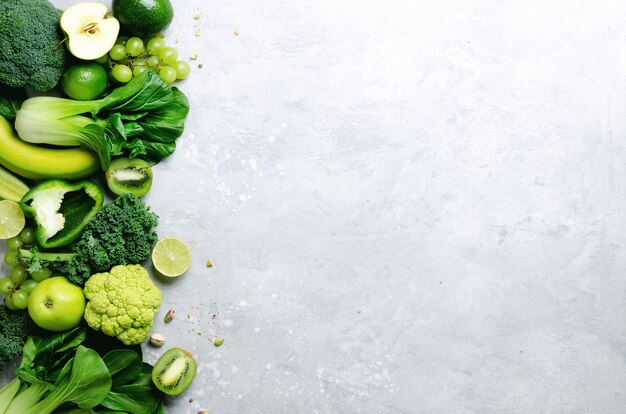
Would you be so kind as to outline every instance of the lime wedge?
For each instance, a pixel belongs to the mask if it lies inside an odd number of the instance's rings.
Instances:
[[[8,239],[18,235],[25,226],[25,217],[20,207],[16,202],[8,200],[0,200],[0,239]]]
[[[190,266],[192,257],[191,252],[186,243],[179,239],[174,237],[167,237],[158,242],[152,252],[152,261],[155,269],[163,275],[169,277],[177,277],[183,274]]]

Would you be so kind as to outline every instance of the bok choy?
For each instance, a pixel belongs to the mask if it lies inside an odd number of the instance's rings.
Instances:
[[[33,97],[24,101],[15,118],[15,128],[20,138],[27,142],[60,146],[79,146],[93,151],[98,155],[102,169],[107,170],[112,156],[124,155],[131,158],[139,156],[154,164],[171,154],[176,148],[176,140],[183,132],[185,119],[189,110],[189,104],[185,95],[178,89],[169,85],[151,70],[147,70],[124,85],[113,90],[110,94],[99,100],[82,101],[53,97]]]

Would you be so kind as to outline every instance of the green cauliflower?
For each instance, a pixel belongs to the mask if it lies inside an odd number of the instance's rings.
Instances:
[[[162,299],[161,293],[151,280],[149,274],[140,264],[114,266],[109,272],[93,274],[87,281],[84,288],[84,293],[88,301],[84,315],[85,320],[92,329],[101,331],[107,335],[116,337],[126,345],[140,344],[148,335]]]

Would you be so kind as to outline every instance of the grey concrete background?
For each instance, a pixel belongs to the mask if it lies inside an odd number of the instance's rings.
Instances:
[[[625,165],[626,101],[626,5],[618,0],[482,1],[362,0],[173,1],[176,17],[165,35],[184,58],[198,54],[191,77],[178,85],[191,99],[192,110],[177,153],[154,169],[154,188],[145,199],[161,217],[160,235],[176,235],[188,241],[195,257],[191,270],[176,281],[159,281],[165,300],[154,328],[166,336],[168,346],[186,347],[198,357],[198,378],[186,393],[169,401],[170,413],[317,413],[626,413]],[[177,318],[167,326],[160,320],[169,307],[177,310]],[[152,362],[163,352],[146,347],[146,358]],[[219,349],[211,344],[216,336],[226,340]],[[75,2],[55,1],[61,7]]]

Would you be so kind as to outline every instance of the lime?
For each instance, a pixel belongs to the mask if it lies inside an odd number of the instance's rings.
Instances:
[[[176,277],[182,275],[190,266],[192,257],[191,252],[186,243],[179,239],[174,237],[167,237],[158,242],[152,252],[152,261],[155,268],[163,275],[169,277]]]
[[[64,93],[74,100],[91,100],[100,97],[106,90],[108,83],[108,79],[106,71],[103,66],[92,61],[91,63],[79,64],[68,67],[64,73],[61,80],[61,86]]]
[[[25,217],[20,207],[16,202],[8,200],[0,200],[0,239],[8,239],[17,236],[25,226]]]

